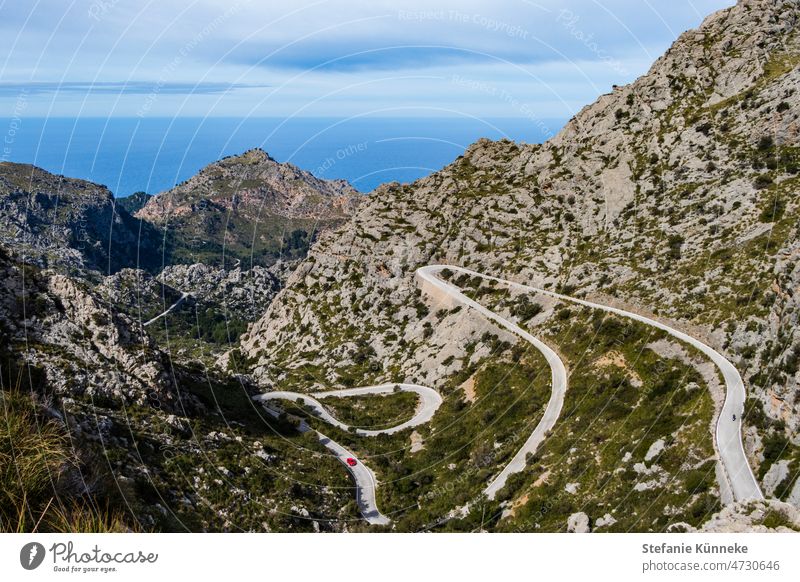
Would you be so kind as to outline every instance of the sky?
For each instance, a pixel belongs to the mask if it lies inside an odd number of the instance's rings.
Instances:
[[[160,0],[0,0],[0,105],[6,116],[67,117],[442,117],[509,117],[535,119],[568,118],[614,85],[627,83],[644,73],[683,31],[698,26],[706,15],[731,5],[733,0],[427,0],[299,0],[277,2],[273,0],[184,1]]]

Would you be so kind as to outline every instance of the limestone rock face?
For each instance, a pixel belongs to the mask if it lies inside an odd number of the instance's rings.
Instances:
[[[58,273],[25,268],[5,256],[1,262],[4,290],[0,307],[0,322],[9,350],[19,359],[43,371],[50,391],[61,396],[84,396],[96,399],[98,403],[131,404],[147,404],[158,400],[167,410],[175,404],[175,391],[167,371],[166,359],[149,336],[142,331],[139,325],[104,301],[87,286]]]
[[[177,265],[167,266],[157,278],[166,285],[197,298],[222,306],[227,310],[248,321],[253,321],[259,318],[279,290],[292,264],[278,263],[267,268],[256,265],[246,270],[239,267],[228,270],[199,263],[191,265]]]
[[[700,531],[704,532],[723,533],[756,532],[787,532],[800,531],[800,512],[794,505],[771,500],[762,502],[737,503],[726,507],[704,524]]]
[[[158,237],[154,230],[133,217],[123,208],[116,205],[112,194],[106,187],[82,180],[55,175],[30,165],[0,162],[0,244],[20,259],[45,267],[76,271],[93,270],[103,273],[114,272],[140,263],[143,268],[151,267],[157,257]]]

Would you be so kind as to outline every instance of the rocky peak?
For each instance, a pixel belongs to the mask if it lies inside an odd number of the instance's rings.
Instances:
[[[602,96],[594,103],[585,107],[553,141],[554,145],[577,144],[591,130],[621,131],[617,121],[624,120],[627,127],[662,122],[663,113],[677,120],[676,113],[691,112],[702,106],[713,106],[790,71],[798,65],[798,41],[797,28],[800,4],[797,0],[743,0],[733,7],[715,13],[706,18],[700,27],[683,33],[662,57],[656,60],[646,75],[627,86],[615,86],[613,92]],[[611,143],[613,136],[609,136],[606,143]]]
[[[151,222],[162,223],[171,217],[182,218],[210,207],[225,211],[231,211],[252,215],[270,215],[301,219],[332,219],[341,218],[350,215],[359,198],[358,192],[344,180],[329,181],[317,178],[310,173],[290,164],[277,162],[262,149],[256,148],[247,151],[240,155],[227,157],[204,168],[197,174],[185,182],[152,198],[136,215]]]
[[[289,261],[305,256],[308,246],[318,233],[336,227],[352,214],[363,197],[346,182],[322,180],[291,164],[279,163],[261,149],[252,149],[240,155],[228,157],[207,166],[190,179],[170,190],[152,197],[135,216],[161,227],[166,227],[171,262],[184,264],[203,263],[223,266],[223,257],[265,266],[281,261]]]

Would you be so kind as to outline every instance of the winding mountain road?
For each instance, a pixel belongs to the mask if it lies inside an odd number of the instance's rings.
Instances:
[[[717,422],[714,438],[726,481],[736,501],[764,498],[746,457],[741,438],[741,420],[746,394],[744,384],[736,368],[721,354],[704,343],[663,323],[635,313],[479,273],[470,269],[446,265],[430,265],[419,269],[414,273],[422,291],[441,303],[452,306],[461,305],[473,310],[528,342],[543,354],[551,370],[551,396],[541,419],[521,448],[485,488],[484,493],[491,500],[503,488],[510,476],[525,469],[527,455],[534,453],[553,427],[561,412],[567,387],[567,371],[558,354],[540,340],[513,323],[469,298],[456,286],[438,276],[445,270],[493,281],[509,287],[608,312],[655,327],[696,348],[709,357],[721,372],[726,385],[726,398]],[[267,406],[268,402],[278,400],[300,401],[311,408],[317,417],[345,431],[352,428],[331,415],[318,400],[326,398],[339,398],[373,394],[387,394],[397,390],[416,393],[421,399],[413,418],[399,425],[379,430],[351,429],[358,435],[368,437],[394,433],[429,422],[442,403],[441,395],[432,388],[414,384],[396,383],[306,394],[282,391],[270,392],[252,397],[264,405],[268,413],[277,416],[277,412]],[[352,452],[317,431],[319,441],[335,455],[350,471],[356,483],[356,498],[359,509],[369,524],[389,525],[390,519],[378,511],[375,494],[377,482],[373,472],[361,462],[352,467],[345,462],[348,457],[356,458]],[[298,428],[302,432],[313,430],[302,420]]]
[[[542,353],[551,369],[551,395],[542,418],[526,441],[511,460],[489,484],[484,491],[489,499],[494,499],[498,491],[505,486],[508,477],[525,469],[527,454],[533,454],[555,424],[561,412],[567,387],[567,374],[565,366],[557,353],[538,339],[515,324],[479,304],[462,293],[459,288],[439,278],[438,274],[445,269],[467,273],[488,279],[492,278],[461,268],[433,265],[418,269],[416,275],[424,292],[437,299],[461,304],[472,309],[527,341]]]
[[[419,396],[420,402],[412,418],[396,426],[384,429],[375,430],[353,429],[356,434],[369,437],[384,434],[393,434],[412,427],[427,423],[433,416],[442,403],[442,398],[436,390],[420,385],[400,383],[389,383],[380,385],[338,390],[319,392],[307,394],[285,391],[278,391],[261,394],[253,397],[256,401],[266,402],[274,400],[300,400],[312,409],[319,418],[345,431],[350,431],[351,427],[340,421],[331,415],[318,400],[326,398],[339,398],[368,395],[384,395],[396,392],[412,392]]]
[[[746,395],[746,391],[741,377],[734,365],[718,352],[706,344],[697,339],[656,320],[624,310],[497,278],[485,275],[465,268],[443,265],[434,265],[420,268],[416,274],[427,285],[431,285],[452,296],[456,293],[460,294],[457,288],[444,282],[436,276],[446,269],[451,271],[479,277],[532,293],[538,293],[568,302],[608,312],[637,321],[664,331],[675,338],[692,346],[708,356],[721,372],[726,385],[726,395],[724,404],[716,423],[715,438],[717,448],[726,478],[736,501],[755,500],[764,499],[762,492],[747,460],[741,437],[741,423]]]
[[[391,394],[396,391],[411,392],[417,394],[420,400],[414,415],[411,419],[393,427],[377,430],[353,429],[356,435],[372,437],[382,434],[391,434],[426,423],[431,419],[442,403],[442,398],[436,390],[420,385],[401,383],[395,383],[306,394],[286,391],[276,391],[254,396],[253,399],[262,403],[278,400],[300,401],[311,408],[318,418],[345,431],[350,431],[351,427],[333,417],[317,399],[340,398],[366,395]],[[376,525],[387,525],[391,520],[381,513],[377,507],[376,494],[377,481],[373,472],[362,462],[358,461],[354,467],[347,463],[347,458],[357,458],[355,454],[317,430],[318,440],[352,473],[356,486],[356,501],[362,515],[368,523]],[[301,421],[298,430],[303,433],[312,430],[305,421]],[[277,417],[277,412],[265,406],[266,411]]]

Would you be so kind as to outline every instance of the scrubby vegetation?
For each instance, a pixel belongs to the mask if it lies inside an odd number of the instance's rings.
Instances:
[[[388,395],[366,395],[343,398],[329,397],[322,400],[323,405],[328,408],[333,416],[342,422],[352,427],[374,430],[396,426],[408,420],[414,415],[418,402],[418,397],[412,392],[398,392]]]
[[[674,358],[666,358],[654,351],[654,343],[665,338],[664,333],[631,321],[584,308],[557,305],[550,308],[550,317],[532,332],[558,347],[570,371],[569,385],[562,414],[553,431],[529,461],[529,469],[511,477],[497,501],[509,500],[512,511],[505,514],[491,504],[480,508],[483,523],[501,531],[564,531],[569,515],[582,510],[594,520],[609,515],[600,531],[665,531],[670,525],[683,522],[697,526],[720,507],[713,459],[714,453],[710,429],[713,407],[705,382],[693,366]],[[515,296],[497,294],[489,307],[513,314],[522,306],[537,301],[536,296]]]

